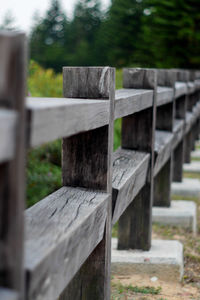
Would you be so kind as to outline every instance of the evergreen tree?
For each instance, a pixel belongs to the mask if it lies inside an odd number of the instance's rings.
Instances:
[[[73,19],[69,26],[69,45],[70,61],[71,65],[93,65],[97,64],[98,58],[95,51],[95,44],[97,33],[100,27],[101,23],[102,15],[100,7],[100,0],[79,0],[75,7]]]
[[[47,68],[52,68],[56,71],[61,71],[63,66],[68,64],[66,47],[67,41],[68,30],[67,26],[68,26],[67,20],[65,15],[62,11],[58,0],[52,0],[50,9],[47,12],[45,18],[40,20],[34,27],[31,33],[30,42],[31,58],[36,61],[43,66]]]
[[[170,68],[170,67],[193,68],[200,68],[200,21],[199,0],[148,0],[146,10],[146,14],[143,18],[143,28],[138,53],[140,53],[140,60],[143,64],[153,66]]]
[[[100,50],[106,54],[106,63],[121,67],[122,66],[129,65],[134,63],[134,55],[137,48],[138,40],[141,28],[141,22],[143,14],[144,5],[144,1],[140,0],[112,0],[112,2],[109,10],[106,19],[103,24],[100,32],[101,40],[103,40],[104,51]]]

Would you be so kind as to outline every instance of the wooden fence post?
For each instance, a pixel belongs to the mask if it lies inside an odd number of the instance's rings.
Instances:
[[[115,69],[107,67],[75,67],[73,68],[63,67],[63,89],[64,97],[71,98],[105,99],[105,101],[110,101],[110,112],[108,112],[109,125],[93,130],[75,135],[69,138],[63,138],[62,155],[62,173],[64,186],[83,187],[93,190],[99,190],[111,194],[112,188],[112,171],[113,131],[114,108],[115,88]],[[89,257],[64,291],[60,299],[90,299],[101,300],[110,299],[110,274],[111,252],[111,197],[108,206],[108,212],[104,238]]]
[[[151,246],[152,215],[153,185],[154,146],[155,122],[156,115],[157,75],[155,70],[149,69],[124,69],[123,76],[123,88],[148,89],[153,90],[153,106],[149,108],[131,115],[122,118],[122,148],[147,152],[151,154],[151,159],[149,169],[148,179],[145,185],[120,218],[118,228],[118,249],[130,249],[128,248],[136,249],[149,250]]]
[[[185,149],[184,139],[182,139],[174,150],[173,155],[173,181],[177,182],[181,182],[182,181],[183,173],[184,153]],[[183,120],[184,122],[184,124],[186,119],[187,101],[187,95],[183,95],[175,99],[175,118],[179,120]],[[180,71],[176,70],[174,70],[174,71],[176,75],[176,81],[181,81],[180,75]]]
[[[172,152],[168,160],[162,168],[154,178],[154,206],[166,206],[166,207],[170,206],[171,198],[171,188],[173,160],[172,159]],[[174,91],[173,94],[173,100],[166,104],[158,107],[157,108],[156,125],[156,129],[164,131],[173,132],[174,120],[175,105],[174,98]],[[175,89],[175,75],[174,71],[170,70],[163,70],[159,69],[158,72],[158,86],[165,87],[169,87]]]
[[[24,191],[25,179],[24,175],[25,165],[25,111],[24,107],[25,91],[25,60],[26,58],[25,35],[21,33],[7,32],[0,32],[0,118],[5,114],[3,128],[0,128],[1,142],[5,146],[6,139],[8,139],[7,133],[11,134],[12,137],[7,144],[3,154],[0,150],[2,156],[0,159],[0,286],[13,290],[17,292],[20,300],[23,299],[24,287],[23,255],[24,209]],[[16,114],[16,121],[13,126],[12,120],[5,117],[10,114]],[[4,135],[4,128],[9,127],[9,131]],[[10,132],[11,128],[13,130],[12,135]]]

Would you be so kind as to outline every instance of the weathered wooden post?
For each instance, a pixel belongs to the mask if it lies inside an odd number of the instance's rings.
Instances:
[[[173,132],[174,121],[175,105],[174,99],[175,77],[175,73],[171,70],[158,70],[158,86],[163,87],[169,87],[173,89],[172,98],[165,104],[157,107],[156,126],[157,131],[156,132],[156,136],[161,135],[161,141],[162,139],[162,134],[169,133]],[[166,207],[170,206],[171,198],[171,192],[172,170],[172,155],[171,146],[169,146],[168,152],[170,153],[169,157],[165,163],[156,175],[154,181],[154,206],[166,206]],[[157,158],[157,154],[156,156],[155,160]],[[166,139],[164,136],[164,140]],[[163,156],[163,160],[165,159]],[[157,146],[157,139],[156,144]]]
[[[111,194],[112,190],[111,181],[112,172],[113,128],[114,109],[115,87],[115,69],[108,67],[71,67],[73,68],[63,67],[63,91],[64,97],[71,98],[102,99],[106,101],[110,101],[110,106],[108,114],[109,124],[102,127],[72,136],[73,137],[63,139],[62,154],[62,168],[63,186],[82,187],[92,190],[102,191]],[[111,197],[108,206],[107,219],[104,238],[92,253],[72,280],[60,298],[61,300],[68,299],[103,299],[101,300],[110,299],[110,274],[111,252]]]
[[[184,153],[185,146],[184,143],[184,139],[181,139],[181,140],[178,144],[174,150],[173,155],[173,181],[180,182],[182,181],[183,173]],[[178,96],[175,91],[175,127],[177,122],[181,120],[185,123],[186,118],[187,100],[187,95],[185,94],[178,97]],[[180,72],[182,71],[178,70],[174,70],[174,71],[176,75],[176,81],[181,81]]]
[[[154,139],[155,129],[156,107],[157,85],[157,74],[155,70],[151,69],[133,69],[124,69],[123,74],[123,88],[146,89],[153,90],[153,103],[152,107],[146,109],[128,116],[122,118],[122,148],[147,152],[151,154],[149,169],[148,179],[145,185],[133,201],[125,211],[119,220],[118,233],[118,250],[127,249],[136,249],[149,250],[151,246],[152,215],[153,187],[153,176],[154,154]],[[125,230],[127,234],[124,234]]]
[[[11,290],[9,299],[17,299],[17,293],[19,300],[23,299],[24,287],[23,254],[24,210],[24,186],[25,182],[24,178],[25,162],[25,111],[24,107],[25,91],[25,60],[26,56],[25,49],[25,35],[21,33],[9,32],[1,32],[0,35],[0,137],[1,141],[0,146],[0,287],[7,288]],[[9,296],[9,292],[0,289],[0,297]]]

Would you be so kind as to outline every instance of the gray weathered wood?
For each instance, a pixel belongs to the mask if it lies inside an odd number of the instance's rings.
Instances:
[[[157,108],[156,125],[156,129],[161,130],[168,131],[172,132],[173,131],[174,113],[174,105],[173,103],[169,103],[162,106],[160,106]]]
[[[154,180],[155,180],[154,187],[154,206],[170,207],[171,197],[171,190],[172,172],[171,173],[172,167],[172,160],[171,155],[168,161],[167,161],[160,171],[155,177]]]
[[[26,58],[25,35],[21,33],[11,32],[0,33],[0,89],[0,105],[15,111],[18,116],[18,121],[16,129],[16,141],[15,152],[12,160],[1,165],[0,172],[1,181],[0,182],[0,213],[3,217],[0,223],[1,239],[1,246],[0,268],[2,276],[0,276],[0,286],[6,287],[19,293],[19,300],[23,299],[24,272],[23,269],[23,225],[24,221],[23,217],[24,209],[24,185],[25,181],[24,177],[25,153],[25,111],[24,107],[25,81],[26,68],[25,63]]]
[[[179,142],[179,143],[176,147],[173,154],[173,181],[177,182],[181,182],[182,181],[183,173],[184,154],[184,144],[183,140]]]
[[[132,88],[139,89],[143,88],[148,89],[154,89],[155,87],[155,73],[156,71],[152,69],[131,68],[130,68],[124,68],[123,71],[123,88],[128,88],[128,89]]]
[[[185,129],[184,126],[185,128],[184,124],[184,120],[176,119],[174,121],[173,135],[174,134],[173,136],[172,149],[175,149],[176,147],[183,138]]]
[[[124,89],[116,90],[115,97],[115,119],[119,118],[138,112],[147,108],[152,107],[153,103],[153,92],[152,90],[142,89],[133,89],[129,88],[131,89]]]
[[[105,100],[79,99],[50,98],[27,98],[28,119],[29,141],[29,146],[33,147],[48,142],[64,137],[70,136],[77,133],[94,129],[108,124],[109,120],[109,102]]]
[[[186,95],[182,95],[184,96],[179,96],[181,97],[176,98],[175,103],[175,116],[177,119],[181,119],[185,120],[186,116],[187,104],[187,99]]]
[[[192,144],[192,131],[190,130],[187,132],[186,133],[184,139],[184,143],[185,147],[184,152],[184,161],[185,163],[189,163],[191,162],[191,158]]]
[[[14,111],[6,109],[0,109],[0,137],[1,141],[0,146],[0,163],[4,162],[12,158],[13,158],[15,148],[16,136],[15,137],[16,132],[17,118],[17,113]]]
[[[79,134],[70,138],[63,139],[63,156],[62,160],[63,180],[63,185],[78,186],[84,186],[91,189],[100,189],[112,194],[112,159],[113,137],[114,104],[115,92],[115,70],[112,68],[103,67],[101,68],[64,68],[64,97],[84,97],[89,98],[98,97],[109,99],[109,125],[85,133]],[[111,252],[111,217],[112,211],[111,204],[111,199],[108,199],[108,206],[105,231],[103,239],[92,253],[73,279],[68,287],[64,291],[60,299],[89,299],[106,300],[110,299],[110,274]],[[67,78],[71,78],[69,73],[72,73],[73,80],[71,84]]]
[[[157,89],[157,106],[159,106],[169,103],[173,101],[173,97],[174,93],[173,88],[168,87],[164,87],[158,86]]]
[[[135,209],[129,214],[129,207],[124,212],[119,221],[119,225],[118,248],[123,249],[127,249],[127,245],[132,246],[130,248],[148,250],[151,246],[151,234],[152,222],[151,218],[152,214],[153,188],[153,178],[154,150],[153,152],[154,144],[155,123],[156,115],[157,83],[157,74],[155,70],[149,69],[124,69],[124,87],[126,88],[153,89],[153,107],[123,118],[122,125],[122,147],[124,148],[148,152],[151,154],[150,157],[149,171],[146,183],[138,195],[134,200],[134,205]],[[126,230],[124,226],[125,223],[131,224],[129,235],[126,235],[125,240],[120,233]],[[129,237],[134,235],[134,240]]]
[[[155,135],[155,158],[154,173],[154,177],[157,175],[160,170],[164,165],[170,157],[173,143],[173,133],[172,133],[165,131],[156,130]]]
[[[0,288],[0,299],[3,300],[19,300],[19,298],[17,292],[12,291],[12,290]]]
[[[176,98],[186,95],[188,91],[187,90],[187,85],[186,83],[177,81],[175,84],[175,98]]]
[[[75,98],[98,99],[109,99],[110,79],[110,67],[90,67],[86,68],[80,67],[63,67],[63,93],[66,98]]]
[[[63,290],[73,277],[90,254],[102,239],[104,232],[108,202],[110,198],[109,194],[77,188],[64,187],[41,201],[26,211],[25,265],[27,274],[27,300],[31,299],[38,300],[46,299],[51,300],[57,299]]]
[[[131,150],[127,150],[119,148],[114,154],[113,161],[113,178],[112,182],[113,194],[113,217],[112,221],[113,225],[117,222],[119,218],[128,206],[133,200],[145,184],[147,177],[147,173],[149,165],[150,154]]]

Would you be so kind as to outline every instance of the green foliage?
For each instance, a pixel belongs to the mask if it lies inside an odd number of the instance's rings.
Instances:
[[[27,159],[27,206],[29,207],[31,206],[49,194],[61,187],[61,156],[60,158],[61,152],[61,141],[56,141],[56,142],[45,145],[29,151]]]
[[[52,0],[50,9],[46,13],[45,17],[39,20],[32,30],[30,37],[30,42],[31,58],[46,68],[53,68],[56,72],[61,72],[63,66],[68,64],[65,47],[67,42],[67,20],[65,15],[62,11],[60,4],[58,0]]]
[[[46,70],[41,67],[36,63],[33,61],[31,61],[29,67],[28,88],[28,90],[31,96],[38,97],[62,97],[62,74],[55,74],[55,72],[51,69],[46,69]]]
[[[157,0],[146,0],[146,5],[142,22],[142,31],[139,45],[137,53],[140,58],[141,63],[146,66],[166,67],[167,68],[173,67],[190,68],[199,68],[200,64],[200,23],[199,0],[165,0],[161,1]]]
[[[123,294],[129,292],[131,292],[143,294],[147,294],[156,295],[160,294],[160,293],[162,289],[161,287],[156,287],[144,286],[138,287],[140,286],[124,285],[120,284],[122,283],[115,284],[117,283],[113,283],[112,286],[117,290],[119,294]]]

